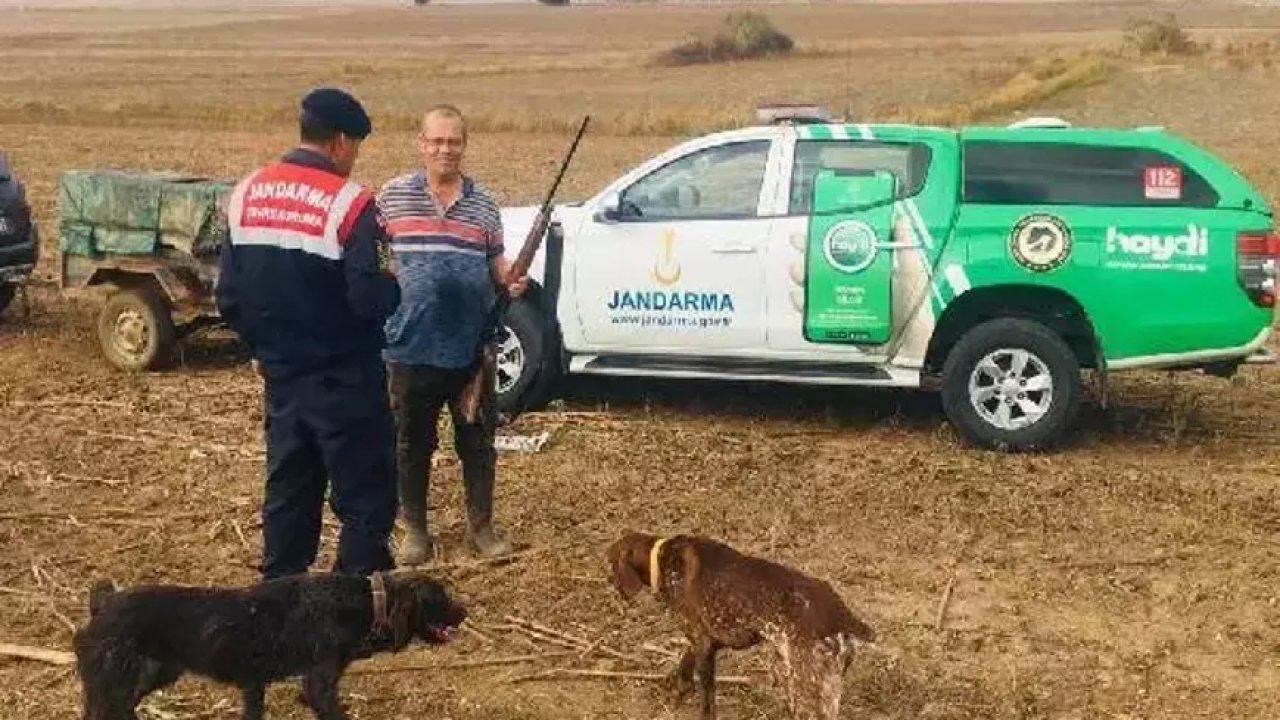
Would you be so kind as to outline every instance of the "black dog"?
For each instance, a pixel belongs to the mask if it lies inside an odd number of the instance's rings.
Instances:
[[[90,599],[90,623],[75,634],[75,646],[86,720],[135,720],[135,706],[149,693],[172,684],[186,671],[241,687],[245,720],[261,719],[266,684],[294,676],[303,675],[303,694],[308,705],[321,720],[339,720],[347,716],[338,701],[337,684],[351,661],[405,648],[415,638],[434,645],[450,641],[452,631],[464,621],[468,613],[441,584],[419,573],[386,573],[370,577],[330,574],[292,576],[238,589],[164,586],[145,586],[118,592],[105,580],[94,585]]]

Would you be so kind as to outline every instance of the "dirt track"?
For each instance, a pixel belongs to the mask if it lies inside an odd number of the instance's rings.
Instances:
[[[1051,456],[1005,456],[960,448],[931,397],[909,393],[804,391],[770,387],[749,398],[742,386],[698,383],[573,383],[565,411],[524,418],[511,431],[552,430],[551,444],[539,455],[503,454],[500,471],[500,518],[530,553],[505,566],[446,568],[445,573],[474,605],[487,642],[466,634],[453,649],[371,660],[344,685],[357,717],[417,717],[427,710],[458,718],[675,717],[651,686],[599,679],[511,683],[510,678],[557,666],[657,672],[671,661],[642,645],[676,642],[675,626],[647,600],[625,608],[605,583],[602,549],[624,527],[708,532],[830,578],[883,636],[883,653],[862,656],[848,678],[846,717],[1254,717],[1273,717],[1280,706],[1280,673],[1276,665],[1277,491],[1280,457],[1268,420],[1280,408],[1277,371],[1249,369],[1232,381],[1144,374],[1123,379],[1106,414],[1091,405],[1073,447]],[[92,343],[91,311],[38,291],[32,318],[9,317],[0,328],[0,533],[0,587],[9,609],[0,625],[5,640],[66,649],[71,625],[83,621],[86,585],[92,580],[251,583],[260,545],[256,519],[261,469],[259,386],[230,343],[213,337],[196,344],[179,370],[133,378],[106,369]],[[0,660],[0,700],[12,718],[68,717],[79,700],[68,670]],[[509,615],[538,621],[633,657],[626,661],[595,654],[497,666],[380,674],[390,668],[564,650],[497,627]],[[150,702],[150,717],[232,717],[236,694],[192,679]],[[448,459],[441,467],[433,517],[448,544],[460,542],[458,468]],[[727,717],[782,717],[768,690],[726,688]],[[763,679],[754,653],[725,662],[724,671]],[[270,696],[274,713],[303,718],[285,686]],[[935,628],[939,599],[948,582],[955,583],[943,630]]]

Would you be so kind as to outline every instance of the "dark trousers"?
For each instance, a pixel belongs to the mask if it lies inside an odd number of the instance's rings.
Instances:
[[[329,490],[329,504],[342,525],[334,571],[367,574],[394,567],[388,544],[397,512],[394,424],[388,403],[385,368],[377,358],[280,380],[267,379],[265,424],[267,447],[267,476],[263,509],[264,533],[263,579],[306,572],[315,560],[319,544],[326,486]]]
[[[493,445],[497,418],[492,388],[493,377],[485,379],[488,390],[483,395],[476,424],[466,424],[460,414],[459,395],[471,374],[470,369],[446,369],[429,366],[388,363],[392,406],[396,424],[397,439],[396,443],[401,507],[406,523],[412,528],[425,529],[430,481],[431,458],[438,447],[438,420],[442,409],[447,405],[453,421],[455,450],[461,462],[469,519],[472,523],[489,522],[492,518],[496,455]]]

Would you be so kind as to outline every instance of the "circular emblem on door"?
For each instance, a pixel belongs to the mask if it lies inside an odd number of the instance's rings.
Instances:
[[[1015,260],[1021,265],[1034,272],[1044,272],[1057,268],[1069,257],[1073,243],[1070,229],[1062,219],[1049,214],[1033,214],[1021,218],[1010,233],[1010,251]]]
[[[874,262],[878,250],[875,232],[867,223],[857,220],[851,220],[838,223],[828,230],[823,239],[823,249],[826,260],[833,267],[842,272],[852,274],[862,271]]]

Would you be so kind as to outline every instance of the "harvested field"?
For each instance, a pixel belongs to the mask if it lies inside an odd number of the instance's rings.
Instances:
[[[95,297],[65,297],[54,288],[54,185],[61,170],[95,167],[166,168],[234,178],[289,146],[296,100],[313,82],[345,82],[370,102],[377,131],[361,156],[360,179],[377,184],[412,165],[413,115],[428,102],[451,99],[476,116],[470,167],[509,203],[536,200],[581,112],[598,118],[562,188],[566,200],[578,197],[687,134],[748,120],[758,100],[813,99],[866,118],[969,118],[997,123],[1036,113],[1107,125],[1163,124],[1223,155],[1279,202],[1276,64],[1280,59],[1280,9],[1215,3],[1046,3],[757,6],[798,44],[789,58],[673,69],[645,66],[653,51],[679,43],[688,28],[716,23],[728,6],[424,7],[263,5],[110,7],[0,3],[0,147],[29,182],[45,237],[39,283],[0,320],[0,641],[66,651],[92,581],[240,584],[256,579],[263,458],[260,384],[229,337],[215,333],[190,344],[178,369],[138,376],[115,372],[100,357],[94,335]],[[626,606],[607,584],[603,548],[625,528],[709,533],[828,578],[881,636],[881,649],[859,656],[846,679],[843,718],[1274,718],[1280,715],[1280,432],[1280,369],[1251,367],[1228,381],[1192,374],[1135,373],[1115,377],[1106,409],[1093,393],[1071,445],[1052,455],[1011,456],[963,448],[930,394],[675,382],[569,382],[562,402],[503,431],[552,433],[544,451],[501,455],[498,518],[523,551],[509,564],[480,564],[452,555],[440,571],[473,606],[474,628],[451,647],[377,658],[356,665],[342,687],[353,718],[503,720],[694,718],[694,705],[672,706],[651,682],[608,674],[666,672],[681,641],[674,621],[645,596]],[[0,656],[0,702],[4,718],[50,720],[79,713],[79,682],[69,667]],[[785,718],[756,652],[724,655],[720,672],[750,679],[720,690],[721,718]],[[190,677],[143,704],[146,720],[239,717],[235,691]],[[1136,57],[1121,46],[1126,22],[1170,10],[1207,50],[1194,56]],[[450,551],[461,543],[462,502],[458,466],[447,449],[434,482],[433,521]],[[270,717],[309,718],[285,683],[268,693]],[[335,525],[328,525],[320,565],[331,563]],[[601,671],[595,676],[555,676],[555,671]],[[527,631],[532,620],[560,635]],[[1047,84],[1012,82],[1025,72]]]

